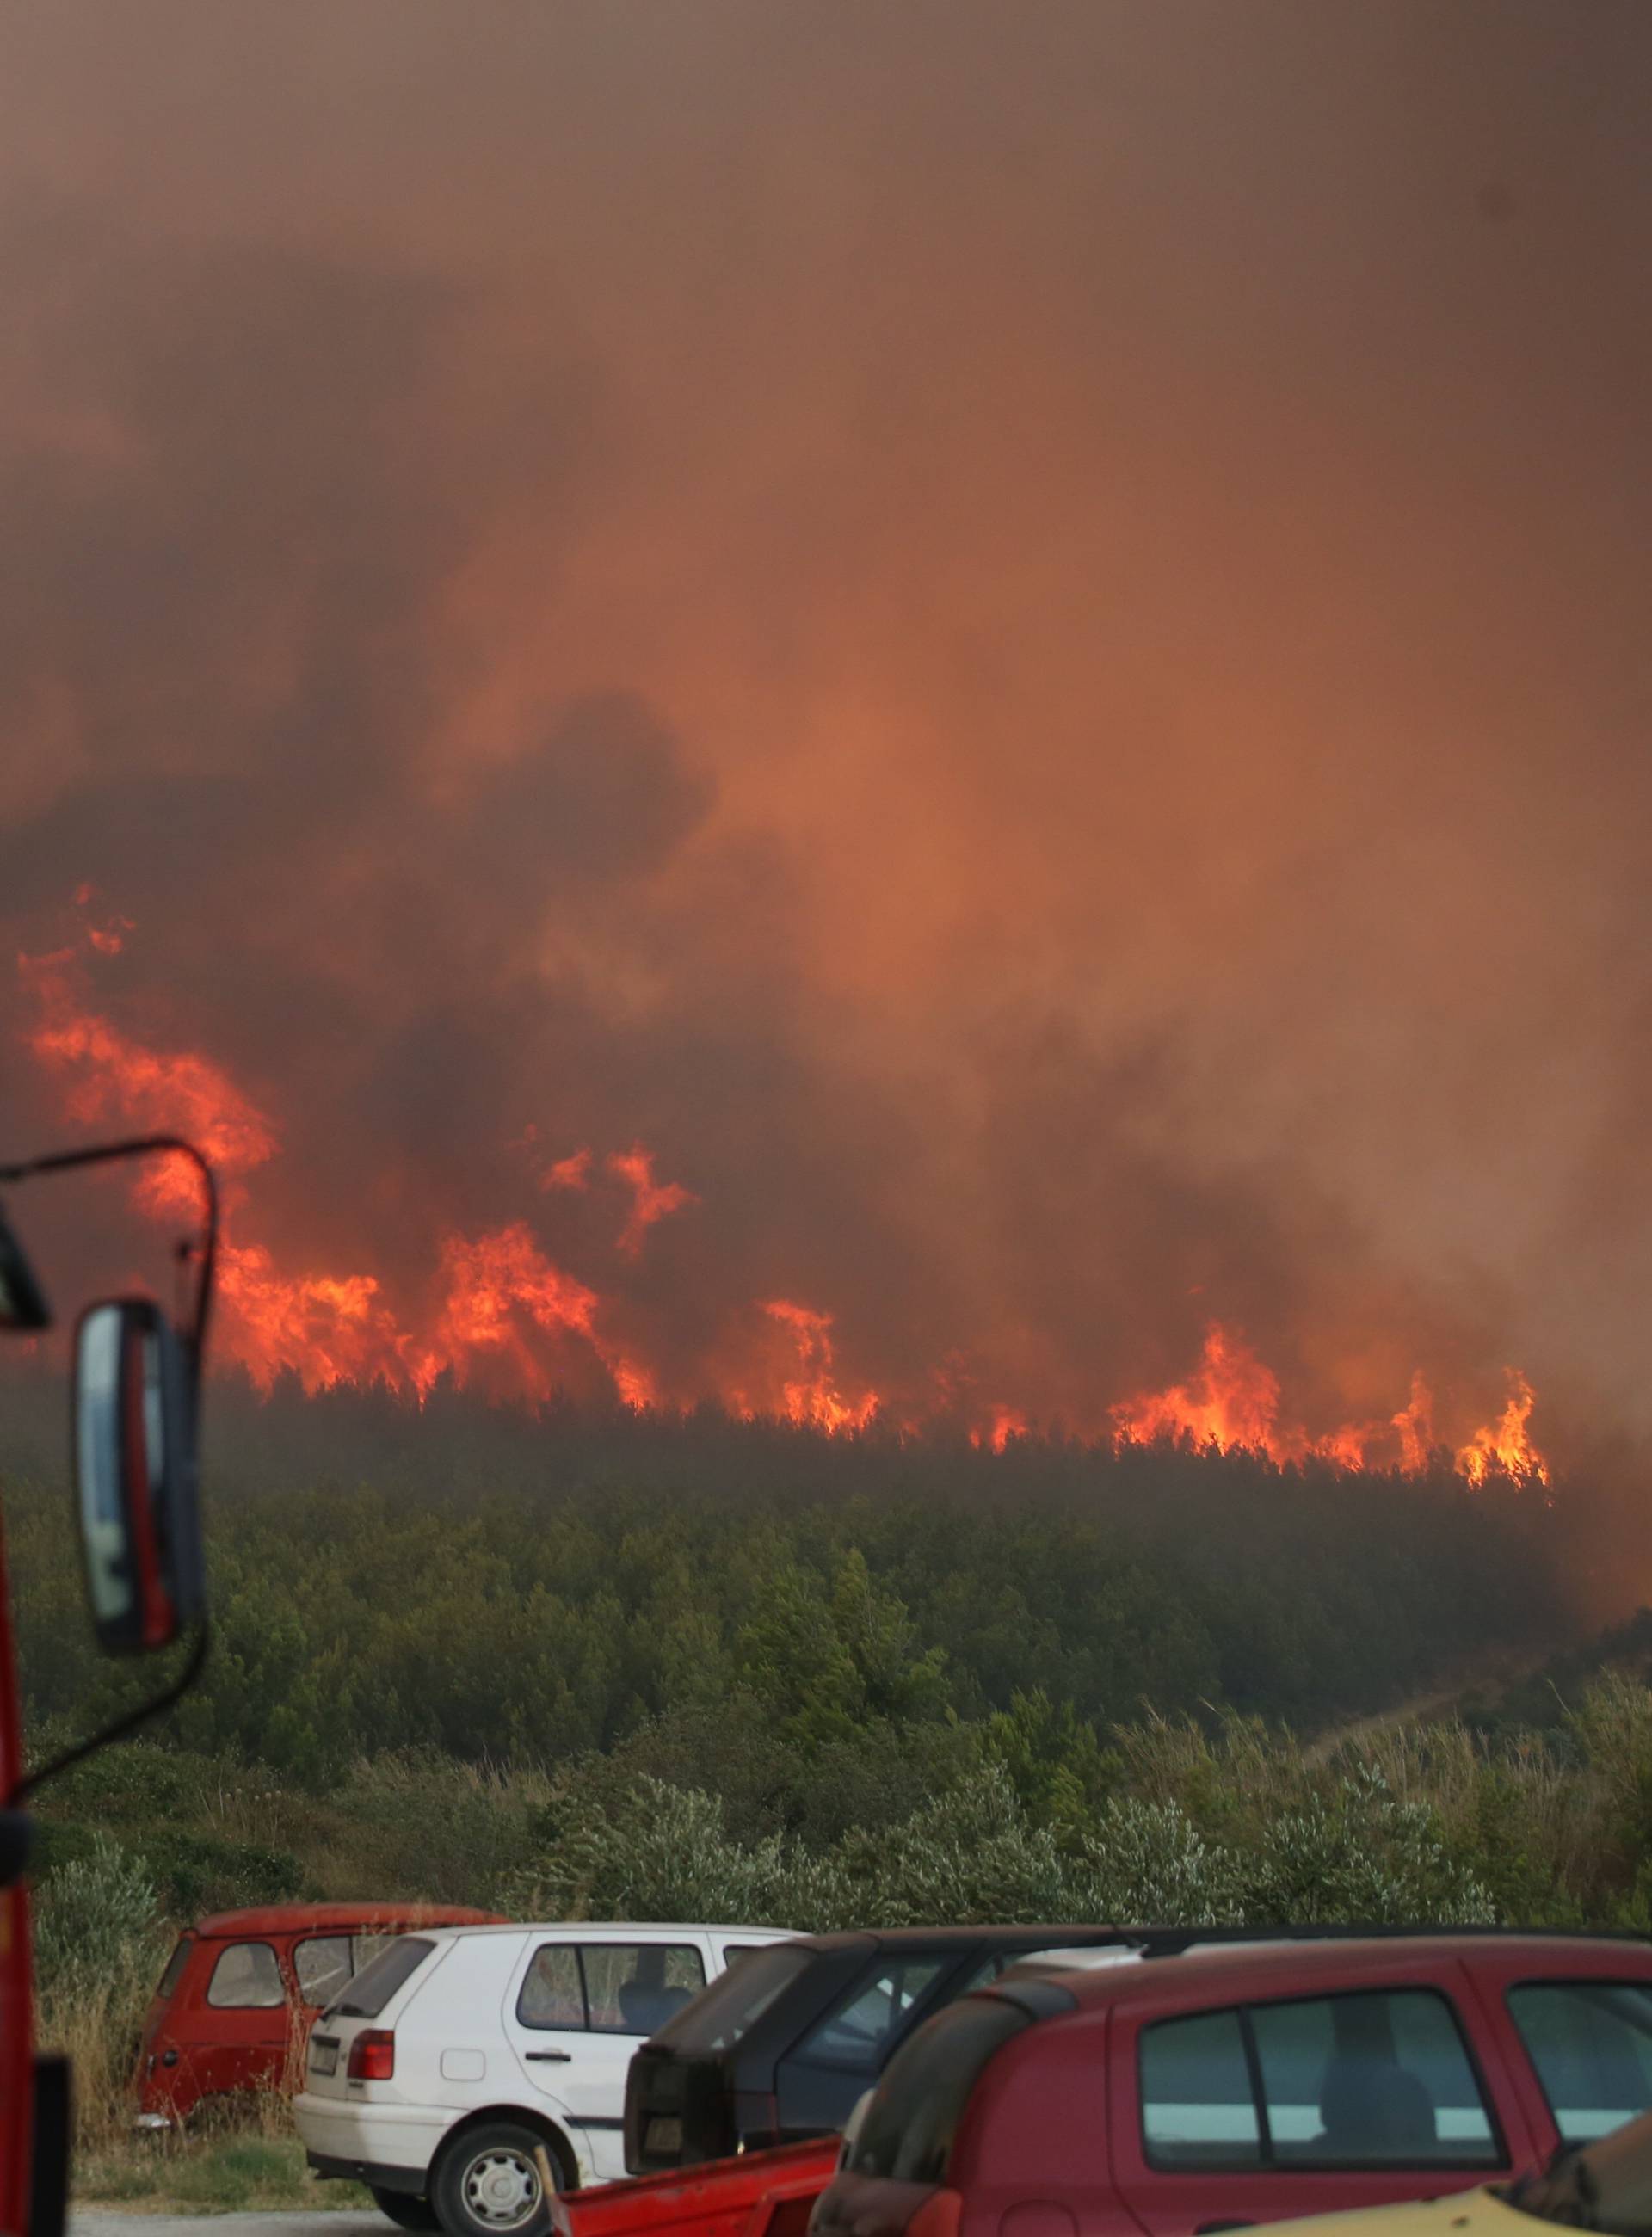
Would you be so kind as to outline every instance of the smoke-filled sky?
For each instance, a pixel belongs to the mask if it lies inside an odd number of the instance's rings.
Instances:
[[[7,1125],[25,1148],[89,1126],[86,1064],[30,1053],[43,1001],[99,1018],[126,1049],[208,1059],[269,1128],[233,1231],[285,1275],[370,1276],[410,1326],[449,1239],[516,1231],[585,1291],[609,1351],[646,1359],[663,1393],[748,1395],[747,1354],[816,1342],[765,1304],[827,1315],[842,1394],[928,1391],[1094,1422],[1123,1395],[1186,1376],[1214,1320],[1269,1360],[1312,1429],[1401,1407],[1419,1366],[1462,1433],[1524,1368],[1552,1438],[1652,1430],[1642,1331],[1652,1215],[1648,577],[1652,16],[1642,0],[63,0],[9,16],[0,89],[0,914],[15,951],[75,955],[6,989]],[[640,1145],[680,1197],[649,1224],[619,1159]]]

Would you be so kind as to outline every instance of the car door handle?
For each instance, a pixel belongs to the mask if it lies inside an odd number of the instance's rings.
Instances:
[[[530,2052],[524,2055],[530,2062],[572,2062],[572,2055],[565,2050],[552,2049]]]
[[[1252,2221],[1245,2220],[1217,2220],[1197,2225],[1193,2237],[1219,2237],[1221,2233],[1249,2228],[1256,2226]]]

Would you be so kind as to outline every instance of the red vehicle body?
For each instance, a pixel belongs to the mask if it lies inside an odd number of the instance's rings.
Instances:
[[[28,2227],[35,2103],[35,2085],[30,1929],[26,1891],[19,1878],[0,1888],[0,2231],[17,2234]],[[10,1595],[0,1546],[0,1798],[11,1794],[22,1772],[22,1757],[16,1668],[9,1614]]]
[[[287,2089],[300,2070],[299,2054],[314,2020],[384,1942],[418,1926],[502,1924],[499,1915],[473,1909],[403,1904],[336,1903],[268,1906],[224,1912],[204,1918],[179,1938],[146,2016],[136,2080],[139,2126],[159,2128],[182,2125],[205,2100],[247,2092]]]
[[[554,2195],[551,2217],[557,2237],[803,2237],[813,2204],[833,2178],[841,2140],[832,2135],[741,2155],[729,2159]]]
[[[1450,2194],[1543,2168],[1560,2144],[1603,2134],[1652,2105],[1652,1950],[1644,1942],[1488,1931],[1200,1949],[1090,1970],[1007,1976],[926,2023],[897,2054],[854,2128],[843,2166],[814,2210],[814,2237],[1205,2237],[1216,2230]]]

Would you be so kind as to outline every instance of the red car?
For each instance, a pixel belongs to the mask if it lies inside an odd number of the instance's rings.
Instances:
[[[1543,2168],[1559,2145],[1597,2138],[1652,2106],[1652,1949],[1643,1941],[1483,1931],[1193,1946],[1166,1937],[1135,1958],[1083,1970],[1019,1971],[952,2004],[910,2036],[853,2122],[842,2169],[814,2208],[809,2237],[1199,2237],[1258,2223],[1448,2194]]]
[[[182,1934],[171,1956],[146,2016],[136,2080],[137,2127],[160,2130],[180,2126],[208,2099],[225,2101],[249,2092],[288,2089],[301,2074],[303,2042],[316,2016],[388,1940],[418,1926],[500,1924],[499,1915],[466,1908],[359,1903],[270,1906],[213,1915]]]

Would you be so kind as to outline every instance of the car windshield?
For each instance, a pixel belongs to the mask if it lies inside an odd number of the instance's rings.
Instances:
[[[1652,2114],[1646,2114],[1594,2143],[1563,2152],[1545,2173],[1515,2184],[1505,2194],[1509,2203],[1530,2215],[1569,2227],[1613,2234],[1613,2237],[1652,2237]]]
[[[811,1963],[814,1952],[791,1945],[781,1944],[755,1950],[729,1970],[657,2031],[653,2040],[679,2051],[722,2050],[734,2046]]]

